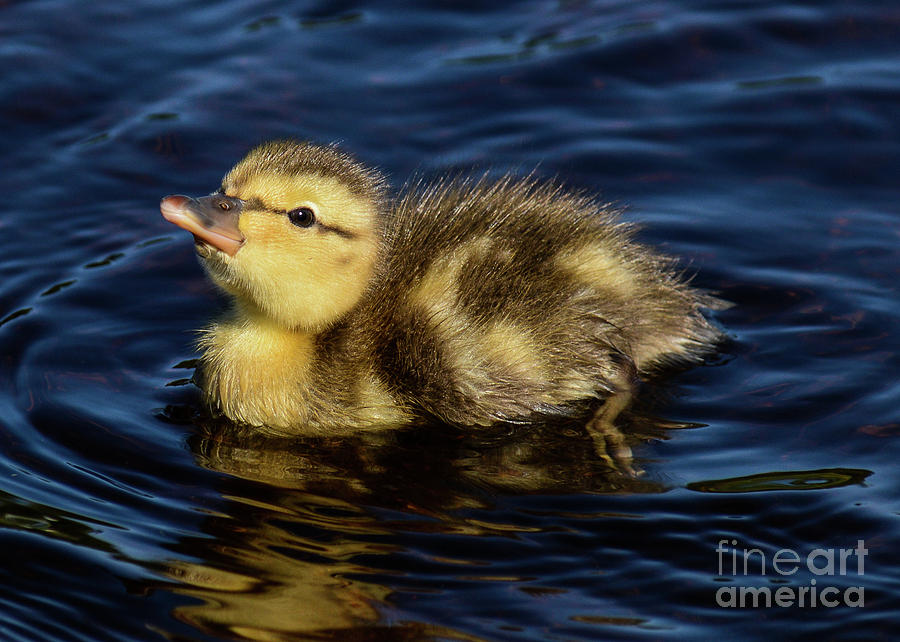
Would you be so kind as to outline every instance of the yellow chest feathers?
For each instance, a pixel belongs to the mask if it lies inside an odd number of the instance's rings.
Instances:
[[[366,428],[379,428],[400,425],[411,419],[408,411],[396,402],[368,364],[360,363],[344,371],[341,377],[327,377],[320,369],[328,367],[317,358],[313,335],[287,330],[259,315],[231,317],[208,327],[200,341],[202,389],[207,405],[236,421],[266,428],[271,432],[282,435],[309,434]]]
[[[267,424],[273,427],[285,427],[304,421],[307,411],[301,392],[306,386],[314,356],[314,342],[308,334],[287,331],[261,317],[251,319],[231,319],[220,322],[207,329],[199,344],[204,351],[201,363],[205,397],[208,403],[236,420],[253,425]]]

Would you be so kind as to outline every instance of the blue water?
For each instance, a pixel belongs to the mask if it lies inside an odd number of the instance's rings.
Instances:
[[[49,0],[0,4],[0,640],[521,640],[896,639],[900,626],[898,534],[900,205],[900,10],[894,2],[593,1],[461,2],[82,2]],[[409,176],[461,169],[538,172],[628,206],[628,218],[644,224],[643,240],[681,257],[698,285],[717,290],[736,305],[715,315],[733,341],[716,362],[646,387],[623,424],[645,476],[630,480],[606,468],[574,424],[488,435],[439,427],[398,432],[379,441],[337,440],[260,443],[201,416],[192,384],[193,332],[224,305],[200,273],[189,237],[160,218],[157,201],[168,193],[210,193],[230,166],[260,140],[284,136],[336,141],[401,183]],[[837,606],[721,607],[716,598],[744,586],[809,590],[833,587],[842,600]],[[867,554],[850,557],[844,574],[776,573],[770,562],[780,548],[807,559],[815,549],[851,549],[862,539]],[[768,558],[765,573],[753,561],[744,575],[742,551],[755,548]],[[862,587],[864,605],[847,604],[846,590]]]

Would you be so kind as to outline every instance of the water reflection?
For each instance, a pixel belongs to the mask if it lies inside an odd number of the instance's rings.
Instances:
[[[190,444],[198,463],[209,469],[285,488],[323,490],[352,502],[405,507],[411,502],[438,511],[485,504],[480,498],[496,493],[659,492],[665,488],[651,479],[628,477],[609,465],[608,459],[598,456],[580,418],[529,426],[503,426],[492,429],[458,429],[438,424],[424,424],[401,430],[368,433],[354,437],[274,439],[216,420],[200,420],[200,431]],[[667,431],[684,425],[649,416],[631,415],[623,419],[623,430],[630,445],[636,446],[646,440],[666,438]]]
[[[176,608],[174,616],[203,631],[251,640],[271,640],[297,635],[338,636],[373,634],[383,626],[392,595],[391,578],[421,572],[414,567],[398,569],[396,557],[408,552],[401,543],[405,535],[449,536],[465,540],[460,556],[433,561],[462,569],[486,565],[477,558],[477,542],[486,537],[504,537],[558,530],[559,525],[529,526],[484,516],[498,495],[545,493],[660,493],[667,488],[653,479],[629,477],[611,468],[595,453],[590,438],[577,421],[536,427],[498,429],[487,435],[431,425],[351,438],[271,439],[216,420],[196,418],[189,407],[170,408],[164,416],[169,420],[194,421],[197,431],[188,442],[198,464],[224,474],[220,491],[227,503],[218,513],[208,515],[200,529],[206,537],[184,538],[175,547],[180,560],[167,562],[158,569],[170,581],[158,586],[201,602]],[[399,630],[391,626],[391,639],[479,639],[467,634],[423,624],[406,623]],[[664,437],[670,423],[645,417],[629,417],[628,436],[634,444],[651,437]],[[502,578],[486,570],[487,576],[473,575],[467,581],[521,581],[529,578]]]
[[[803,471],[770,472],[739,477],[695,482],[686,485],[688,489],[710,493],[746,493],[767,491],[804,490],[819,490],[854,485],[863,485],[866,479],[873,471],[843,468],[833,468]]]
[[[378,554],[377,547],[367,547],[365,543],[339,537],[327,541],[300,535],[309,528],[300,515],[333,508],[313,497],[303,498],[297,496],[292,503],[285,496],[282,505],[245,505],[242,510],[240,497],[235,499],[234,514],[228,517],[210,518],[205,529],[218,544],[211,550],[202,551],[205,562],[178,561],[165,568],[165,574],[178,583],[173,589],[176,593],[198,598],[201,604],[177,607],[173,615],[201,630],[216,634],[226,632],[241,639],[260,640],[281,639],[282,635],[343,630],[374,625],[380,620],[376,605],[386,600],[389,591],[386,587],[350,577],[366,571],[351,560],[358,555]],[[202,547],[203,541],[192,544]]]
[[[27,500],[0,490],[0,529],[17,530],[45,536],[52,539],[71,543],[95,550],[109,552],[115,549],[96,535],[96,528],[101,527],[114,527],[113,524],[102,522],[50,506]]]

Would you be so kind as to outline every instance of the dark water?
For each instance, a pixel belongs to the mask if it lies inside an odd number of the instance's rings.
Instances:
[[[0,2],[0,444],[0,640],[362,640],[896,639],[899,631],[898,522],[900,248],[900,8],[895,2],[748,2],[544,1],[496,3],[76,2]],[[191,372],[193,332],[223,305],[200,274],[189,237],[163,222],[156,204],[165,193],[209,193],[232,163],[259,140],[285,135],[338,141],[401,183],[409,174],[475,166],[555,175],[630,206],[630,217],[645,224],[644,240],[682,257],[700,285],[718,290],[736,305],[716,317],[734,340],[721,360],[648,387],[624,423],[645,476],[628,480],[599,462],[577,424],[486,435],[440,429],[405,431],[379,439],[256,443],[198,416]],[[795,597],[789,606],[721,607],[716,600],[745,586],[784,590]],[[828,567],[826,552],[857,547],[861,539],[867,554],[853,553],[842,575]],[[802,557],[793,574],[776,573],[770,562],[780,548]],[[768,557],[764,573],[756,553],[745,576],[742,551],[754,547]],[[809,606],[812,589],[828,589],[829,605]]]

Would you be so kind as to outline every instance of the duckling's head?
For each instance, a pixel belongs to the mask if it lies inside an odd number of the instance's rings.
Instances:
[[[237,305],[248,314],[259,313],[285,327],[316,332],[335,322],[357,303],[372,276],[380,243],[385,184],[381,176],[336,148],[286,140],[270,142],[256,147],[226,175],[218,192],[206,197],[169,196],[161,201],[163,217],[194,234],[198,255],[214,283],[236,298]]]

